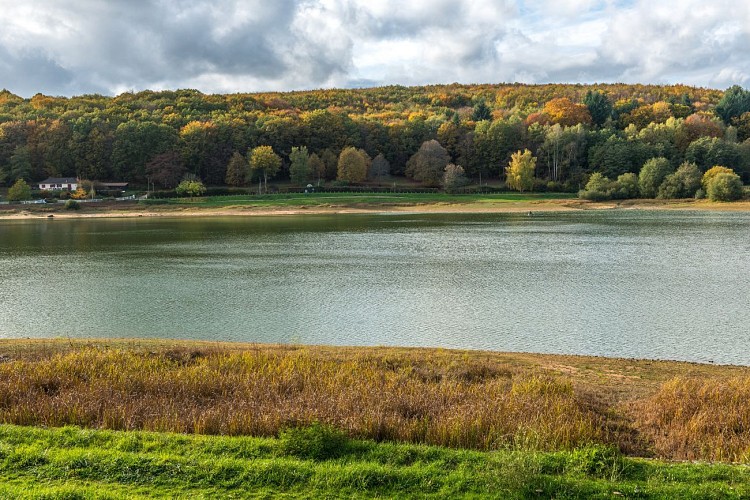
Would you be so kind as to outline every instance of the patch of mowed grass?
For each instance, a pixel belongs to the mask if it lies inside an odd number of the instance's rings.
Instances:
[[[507,451],[484,452],[425,446],[350,440],[319,424],[303,432],[283,433],[281,438],[194,436],[161,433],[88,430],[70,427],[50,429],[1,425],[0,430],[0,494],[1,498],[100,499],[193,497],[198,498],[251,498],[278,496],[313,498],[452,498],[465,497],[514,498],[610,498],[614,495],[637,498],[742,498],[750,494],[750,470],[741,466],[696,464],[678,464],[625,458],[612,448],[594,446],[554,453]],[[298,449],[318,449],[321,438],[341,447],[336,453],[301,457]]]
[[[215,208],[237,206],[262,207],[266,208],[279,207],[349,206],[408,205],[441,203],[448,204],[524,202],[575,198],[575,195],[564,193],[510,193],[488,194],[467,194],[463,195],[440,193],[311,193],[305,194],[234,195],[201,197],[192,199],[180,198],[157,200],[160,205],[182,205],[199,206]]]

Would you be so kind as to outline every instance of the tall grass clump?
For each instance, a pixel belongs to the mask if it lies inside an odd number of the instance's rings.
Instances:
[[[657,455],[690,460],[699,459],[719,461],[750,462],[750,377],[734,377],[722,379],[702,379],[691,377],[676,377],[666,383],[652,396],[634,405],[637,425],[652,443]]]
[[[329,453],[328,443],[337,439],[332,427],[351,437],[484,449],[515,448],[546,450],[571,449],[593,442],[617,443],[617,436],[611,432],[600,413],[577,394],[570,382],[545,374],[534,374],[509,368],[498,362],[457,361],[453,356],[438,357],[357,353],[338,357],[306,349],[229,351],[217,350],[174,350],[153,352],[122,349],[81,348],[36,359],[17,359],[0,364],[0,422],[27,425],[61,426],[74,425],[119,430],[143,430],[206,434],[276,436],[281,432],[292,451],[295,433],[312,432],[319,436],[320,453]],[[312,425],[312,431],[295,430]]]

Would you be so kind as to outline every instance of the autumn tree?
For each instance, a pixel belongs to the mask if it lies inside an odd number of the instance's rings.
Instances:
[[[446,149],[442,147],[438,141],[434,140],[430,140],[423,143],[419,149],[410,159],[407,164],[406,175],[429,186],[437,186],[441,181],[445,168],[450,161],[450,157]]]
[[[551,99],[546,103],[543,109],[543,113],[547,115],[553,123],[559,124],[563,126],[572,126],[580,123],[585,124],[591,124],[592,118],[586,105],[575,103],[565,97]]]
[[[146,165],[145,170],[145,175],[148,181],[160,184],[164,188],[174,188],[184,176],[186,171],[181,155],[175,151],[171,151],[155,155]]]
[[[512,155],[511,161],[505,169],[506,177],[506,184],[509,188],[517,190],[521,192],[533,190],[534,181],[534,174],[537,160],[528,149],[522,151],[518,151]]]
[[[734,174],[734,171],[730,168],[723,166],[717,165],[707,170],[703,175],[701,179],[701,184],[704,191],[708,192],[708,186],[715,177],[721,173],[725,173]]]
[[[307,147],[303,146],[299,147],[292,147],[289,157],[290,161],[290,175],[292,183],[300,185],[307,183],[310,178],[311,171],[310,164],[310,156],[308,153]]]
[[[353,147],[347,147],[342,150],[338,160],[338,172],[337,179],[343,181],[354,183],[362,182],[366,179],[367,173],[367,160],[361,151]]]
[[[238,152],[234,152],[227,166],[226,176],[225,181],[227,185],[239,187],[246,184],[249,173],[249,165],[247,160],[243,155]]]
[[[249,158],[249,162],[251,170],[263,174],[263,179],[264,191],[267,192],[267,180],[269,176],[272,177],[277,174],[280,169],[282,164],[282,160],[273,150],[271,146],[264,145],[255,147],[250,151]],[[260,184],[259,191],[260,193]]]
[[[642,196],[646,198],[655,198],[659,187],[667,176],[674,170],[669,161],[665,158],[661,157],[657,157],[649,160],[644,164],[639,174],[639,185]]]

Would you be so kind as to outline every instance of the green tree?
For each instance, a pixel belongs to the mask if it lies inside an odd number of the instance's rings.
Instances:
[[[292,183],[300,185],[306,184],[311,177],[310,158],[306,145],[299,147],[292,147],[289,157],[290,161],[290,175]]]
[[[179,138],[177,131],[173,128],[166,125],[152,122],[142,122],[130,121],[119,125],[115,131],[111,159],[112,168],[114,177],[121,180],[140,181],[145,180],[145,170],[147,163],[157,155],[173,150],[176,146]]]
[[[716,106],[715,111],[724,121],[727,124],[731,123],[732,118],[741,116],[744,113],[750,111],[750,91],[743,89],[740,85],[735,85],[726,90],[722,98]]]
[[[27,200],[31,199],[31,189],[24,179],[20,178],[8,189],[7,198],[10,201],[20,201]]]
[[[598,91],[593,91],[589,90],[584,98],[583,102],[587,107],[591,116],[593,123],[601,127],[605,123],[607,119],[611,117],[613,109],[612,104],[604,94]]]
[[[642,196],[646,198],[655,198],[659,187],[667,176],[674,171],[668,159],[661,157],[657,157],[649,160],[644,164],[639,174],[639,185]]]
[[[454,192],[457,188],[465,186],[468,182],[468,180],[462,167],[454,164],[448,164],[445,168],[442,180],[442,184],[446,192],[450,193]]]
[[[732,169],[722,166],[718,165],[711,168],[704,173],[701,180],[702,187],[707,193],[708,189],[708,186],[713,179],[718,175],[722,173],[727,173],[734,174],[734,171]]]
[[[353,147],[347,147],[342,150],[338,160],[338,172],[337,179],[340,180],[355,183],[361,182],[366,179],[367,171],[367,160],[360,150]]]
[[[629,199],[638,198],[640,193],[638,180],[638,176],[634,173],[629,172],[619,176],[613,184],[611,192],[612,198],[623,199]]]
[[[410,159],[407,164],[406,174],[416,180],[422,182],[427,185],[436,186],[440,184],[445,168],[450,161],[450,157],[446,149],[442,147],[438,141],[434,140],[424,142],[417,152]]]
[[[319,187],[321,183],[321,179],[324,179],[326,175],[326,166],[323,160],[316,154],[314,153],[310,155],[308,162],[310,170],[317,180],[317,184]]]
[[[227,169],[225,181],[227,185],[239,187],[246,184],[249,173],[249,166],[246,158],[240,153],[235,151],[232,156],[227,166]]]
[[[707,189],[707,196],[712,201],[732,201],[740,199],[743,194],[743,186],[740,177],[734,173],[721,172],[713,177],[708,184]]]
[[[524,152],[519,151],[513,154],[509,165],[505,168],[506,178],[506,185],[512,189],[522,192],[532,190],[534,183],[534,174],[537,160],[527,148]]]
[[[579,192],[579,198],[595,201],[602,201],[611,199],[612,196],[613,184],[611,180],[599,172],[595,172],[591,176],[584,189]]]
[[[380,181],[385,177],[387,177],[390,173],[390,164],[383,154],[379,154],[373,159],[368,173],[368,177],[375,180]]]
[[[17,146],[15,149],[10,159],[10,177],[13,179],[31,179],[32,166],[30,150],[28,146]]]
[[[673,173],[668,175],[659,187],[657,197],[666,199],[689,198],[694,197],[698,189],[701,189],[701,172],[695,163],[685,162]]]
[[[338,172],[338,162],[339,156],[332,150],[327,148],[322,151],[320,155],[321,160],[325,166],[325,172],[324,176],[326,180],[331,180],[336,179]]]
[[[198,179],[191,179],[184,179],[176,188],[177,194],[181,196],[186,195],[190,197],[191,199],[196,196],[200,196],[205,193],[206,189],[205,185]]]
[[[492,118],[492,114],[490,109],[484,100],[480,100],[473,108],[472,116],[472,120],[476,121],[491,120]]]
[[[264,191],[267,192],[267,180],[270,175],[272,177],[277,174],[281,167],[282,161],[280,157],[274,152],[271,146],[263,145],[265,146],[259,146],[252,149],[249,156],[249,162],[251,170],[258,172],[263,174]]]

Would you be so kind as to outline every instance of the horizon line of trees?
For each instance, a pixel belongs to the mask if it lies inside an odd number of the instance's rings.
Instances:
[[[474,180],[500,179],[521,189],[580,190],[599,172],[602,178],[617,179],[624,174],[638,175],[650,159],[659,158],[674,170],[687,161],[704,173],[717,164],[732,169],[742,181],[750,182],[750,92],[736,85],[724,92],[680,86],[646,87],[652,94],[644,95],[644,86],[514,86],[485,86],[390,87],[358,90],[223,96],[207,96],[191,91],[127,94],[113,98],[94,96],[66,99],[38,95],[28,100],[0,91],[0,184],[12,185],[20,178],[29,183],[50,176],[75,176],[83,179],[120,180],[140,184],[155,183],[166,189],[174,188],[188,174],[210,185],[240,186],[260,181],[259,190],[268,190],[268,180],[284,178],[298,185],[336,180],[352,183],[381,182],[390,176],[405,176],[425,185],[455,188]],[[517,153],[534,162],[533,176],[517,179],[511,166]],[[315,109],[316,103],[341,102],[344,106]]]

